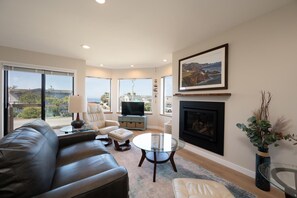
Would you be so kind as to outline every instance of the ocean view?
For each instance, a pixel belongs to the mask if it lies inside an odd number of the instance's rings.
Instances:
[[[100,103],[101,101],[101,99],[99,98],[87,98],[87,102],[91,102]]]

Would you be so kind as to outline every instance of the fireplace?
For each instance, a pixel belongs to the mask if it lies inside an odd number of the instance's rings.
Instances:
[[[218,154],[223,155],[224,151],[224,106],[225,106],[223,102],[207,102],[185,101],[180,101],[180,123],[179,138],[189,143],[208,150],[214,152]]]

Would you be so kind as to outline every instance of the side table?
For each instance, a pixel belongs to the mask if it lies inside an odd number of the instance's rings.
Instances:
[[[142,155],[140,161],[138,165],[140,168],[145,158],[146,160],[154,164],[153,178],[153,182],[157,181],[156,180],[156,172],[157,164],[165,163],[170,160],[173,169],[176,173],[177,171],[176,166],[174,160],[174,156],[175,152],[183,148],[184,148],[185,144],[183,141],[173,138],[171,134],[161,133],[145,133],[134,137],[133,141],[134,145],[140,149],[141,149],[142,153]]]
[[[260,165],[259,165],[258,169],[265,179],[269,181],[272,184],[284,192],[286,198],[296,198],[297,196],[297,166],[295,165],[291,165],[279,163],[264,163]]]
[[[81,132],[94,132],[96,131],[92,129],[85,126],[84,126],[81,128],[74,128],[71,126],[67,126],[63,127],[59,130],[65,133],[66,134],[76,133]]]

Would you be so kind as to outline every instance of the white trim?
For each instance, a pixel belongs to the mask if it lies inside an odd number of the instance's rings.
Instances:
[[[219,157],[206,152],[197,148],[190,144],[186,143],[185,148],[187,150],[202,156],[206,158],[222,165],[237,171],[252,178],[255,178],[255,172],[245,168],[233,163],[223,159]],[[205,168],[207,168],[206,166]]]
[[[232,169],[237,171],[252,178],[255,178],[255,172],[233,163],[221,158],[220,156],[216,156],[212,154],[208,153],[197,147],[186,142],[185,149],[199,155],[208,159],[215,162]],[[150,129],[156,129],[162,131],[163,131],[163,128],[159,126],[152,125],[148,125],[147,128]],[[205,168],[207,168],[206,166]]]

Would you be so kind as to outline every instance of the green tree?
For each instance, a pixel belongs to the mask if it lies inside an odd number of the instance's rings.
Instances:
[[[68,96],[63,97],[65,98],[47,97],[46,98],[46,104],[47,102],[46,109],[46,115],[47,117],[58,116],[66,117],[71,115],[72,114],[68,113]]]
[[[35,93],[32,92],[32,91],[28,91],[24,93],[19,97],[19,101],[20,103],[33,104],[40,104],[41,102],[41,96],[39,94]]]
[[[109,104],[109,101],[110,97],[108,96],[110,96],[109,92],[105,92],[101,97],[101,102],[106,103],[104,104]]]
[[[144,106],[144,111],[146,111],[150,112],[151,110],[151,104],[149,103],[145,103]]]
[[[41,108],[39,107],[25,107],[21,113],[17,115],[19,116],[18,117],[26,119],[35,118],[40,118],[41,116]]]

